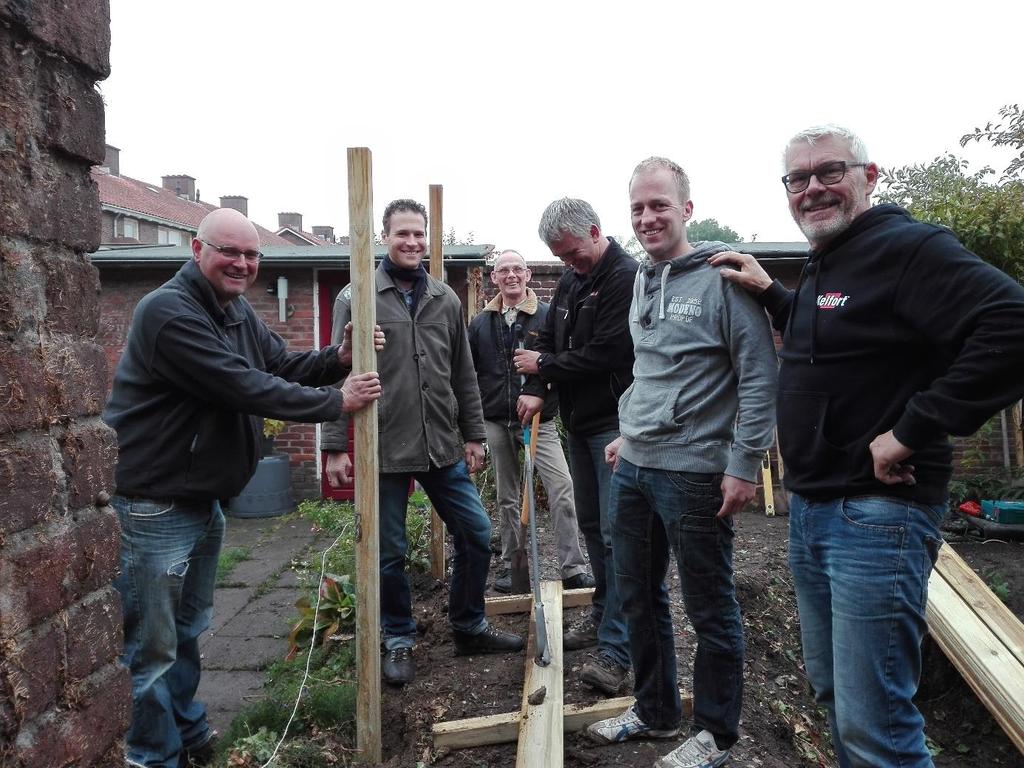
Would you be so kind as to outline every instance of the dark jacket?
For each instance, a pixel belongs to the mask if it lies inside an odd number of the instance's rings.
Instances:
[[[164,285],[144,297],[137,305],[103,418],[117,433],[119,457],[115,476],[118,494],[163,499],[223,500],[239,494],[254,472],[260,456],[261,416],[301,422],[318,422],[337,417],[343,400],[334,387],[311,388],[335,383],[344,375],[334,346],[317,351],[288,353],[285,342],[265,325],[242,296],[221,310],[211,286],[192,260]]]
[[[501,314],[502,298],[499,292],[471,322],[469,328],[469,341],[481,396],[484,418],[510,426],[518,423],[517,404],[522,385],[521,377],[514,369],[512,362],[513,353],[519,342],[515,337],[514,327],[508,325]],[[526,298],[519,307],[515,322],[522,328],[522,339],[526,349],[533,349],[549,309],[549,305],[539,301],[534,291],[528,287]],[[558,412],[558,391],[552,387],[547,393],[541,416],[542,421],[551,420]]]
[[[376,322],[384,331],[387,340],[384,350],[377,355],[377,369],[381,379],[382,391],[378,406],[380,471],[389,473],[426,471],[431,467],[447,467],[464,458],[466,441],[484,442],[486,435],[461,302],[451,288],[427,275],[424,295],[417,302],[414,319],[392,279],[380,265],[375,273],[376,301]],[[338,421],[324,424],[321,434],[321,448],[326,451],[346,451],[348,447],[348,419],[347,415]],[[351,286],[346,286],[339,294],[334,305],[332,339],[341,340],[345,324],[351,319]]]
[[[566,270],[556,286],[549,312],[535,348],[542,352],[539,375],[528,378],[524,393],[544,397],[547,383],[557,383],[562,419],[568,431],[581,435],[588,435],[618,429],[618,399],[632,382],[633,346],[628,320],[633,284],[639,264],[609,237],[609,245],[594,270],[586,276],[581,276],[571,269]]]
[[[878,205],[856,218],[849,228],[819,251],[811,253],[795,292],[775,283],[760,297],[783,336],[777,409],[779,435],[787,488],[814,499],[871,494],[895,496],[933,505],[947,501],[952,451],[946,435],[970,435],[995,412],[1023,395],[1024,383],[1024,288],[964,248],[948,229],[916,221],[908,212],[894,205]],[[869,442],[891,429],[899,441],[915,451],[908,462],[915,467],[916,486],[888,486],[875,479]]]

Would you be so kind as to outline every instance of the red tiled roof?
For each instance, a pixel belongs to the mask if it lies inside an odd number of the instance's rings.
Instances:
[[[310,245],[317,247],[325,247],[333,244],[314,234],[303,230],[299,230],[292,227],[279,228],[276,232],[279,236],[284,236],[280,233],[288,232],[298,237],[308,240]],[[289,244],[294,244],[293,241],[288,240]]]
[[[173,192],[157,185],[123,176],[115,176],[101,172],[94,168],[91,173],[98,186],[101,205],[113,206],[172,223],[194,231],[205,216],[218,207],[205,202],[195,202],[180,198]],[[260,236],[261,245],[290,245],[289,241],[254,223]]]

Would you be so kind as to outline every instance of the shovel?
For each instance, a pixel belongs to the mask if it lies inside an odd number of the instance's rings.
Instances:
[[[524,428],[526,497],[528,501],[527,508],[531,554],[534,566],[532,572],[533,597],[536,631],[536,663],[546,667],[550,662],[550,655],[548,647],[544,609],[540,588],[539,559],[536,526],[534,485],[533,478],[533,459],[541,414],[537,413],[533,418],[532,424]]]
[[[531,427],[525,427],[524,432],[524,439],[526,459],[523,481],[523,498],[520,521],[521,526],[517,536],[517,548],[513,551],[510,566],[511,594],[526,594],[530,592],[530,570],[527,549],[528,525],[533,516],[531,506],[533,498],[532,471],[532,461],[536,453],[536,442],[529,439]],[[535,436],[539,425],[539,413],[533,416],[532,431]],[[536,563],[536,554],[533,561]]]

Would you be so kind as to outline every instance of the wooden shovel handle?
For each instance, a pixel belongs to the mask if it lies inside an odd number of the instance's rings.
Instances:
[[[540,420],[540,412],[538,411],[533,417],[531,424],[531,440],[529,449],[531,460],[535,457],[536,453]],[[521,525],[525,526],[529,524],[529,518],[528,495],[533,490],[524,486],[521,513]]]

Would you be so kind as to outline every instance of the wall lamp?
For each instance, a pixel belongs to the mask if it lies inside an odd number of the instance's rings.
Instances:
[[[279,308],[279,321],[283,323],[294,311],[294,307],[289,307],[287,303],[288,295],[288,279],[284,276],[278,276],[276,283],[272,282],[268,285],[267,290],[268,295],[277,296]]]

